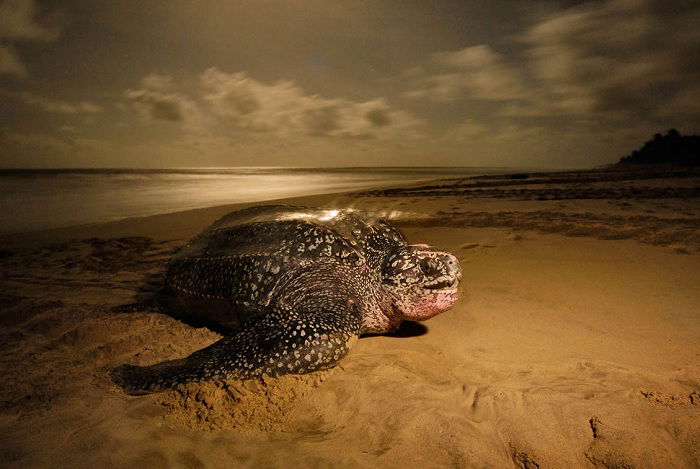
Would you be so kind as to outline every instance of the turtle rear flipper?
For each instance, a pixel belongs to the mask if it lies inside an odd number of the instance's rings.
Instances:
[[[362,320],[353,303],[349,302],[342,306],[338,305],[311,312],[297,312],[279,308],[266,314],[251,318],[230,334],[215,343],[184,358],[143,367],[124,364],[111,372],[112,380],[128,394],[136,395],[157,392],[189,382],[222,379],[248,379],[263,375],[278,376],[289,374],[303,374],[335,366],[347,353],[352,345],[359,336]]]

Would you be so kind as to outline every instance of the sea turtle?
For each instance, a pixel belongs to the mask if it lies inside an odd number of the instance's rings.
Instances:
[[[361,334],[391,332],[404,320],[426,320],[452,307],[457,299],[461,268],[455,256],[424,244],[408,244],[402,234],[385,219],[361,211],[319,209],[296,206],[270,205],[245,209],[225,215],[192,240],[171,259],[166,271],[166,307],[169,313],[189,319],[207,319],[227,327],[230,332],[217,342],[186,357],[149,366],[122,365],[112,371],[112,379],[129,394],[141,394],[160,391],[186,382],[223,379],[245,379],[265,375],[303,374],[335,366]]]

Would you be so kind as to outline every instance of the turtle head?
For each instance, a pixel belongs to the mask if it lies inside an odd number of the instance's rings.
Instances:
[[[391,292],[394,301],[394,305],[403,319],[420,321],[428,319],[451,308],[457,300],[458,294],[458,285],[462,275],[461,267],[456,257],[449,253],[424,244],[405,245],[398,249],[388,257],[382,269],[382,278],[385,288]]]

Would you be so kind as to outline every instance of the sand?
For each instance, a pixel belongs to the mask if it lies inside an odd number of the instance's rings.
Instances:
[[[453,309],[422,324],[409,323],[396,334],[361,338],[338,368],[316,374],[235,382],[190,384],[168,392],[142,397],[125,396],[109,379],[108,370],[123,363],[147,364],[184,356],[220,338],[210,329],[190,327],[160,312],[117,307],[148,296],[159,284],[161,271],[171,252],[216,218],[237,207],[227,206],[14,236],[0,241],[0,463],[4,467],[427,467],[700,467],[700,174],[670,170],[628,172],[600,171],[460,179],[364,193],[307,197],[286,201],[324,207],[351,207],[379,212],[391,218],[413,242],[428,242],[457,254],[465,270],[459,302]]]

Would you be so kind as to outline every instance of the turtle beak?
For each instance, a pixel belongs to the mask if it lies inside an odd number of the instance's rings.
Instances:
[[[453,254],[446,253],[448,257],[447,264],[448,268],[448,272],[452,275],[455,280],[454,287],[458,285],[462,278],[462,272],[461,265],[458,259]]]

